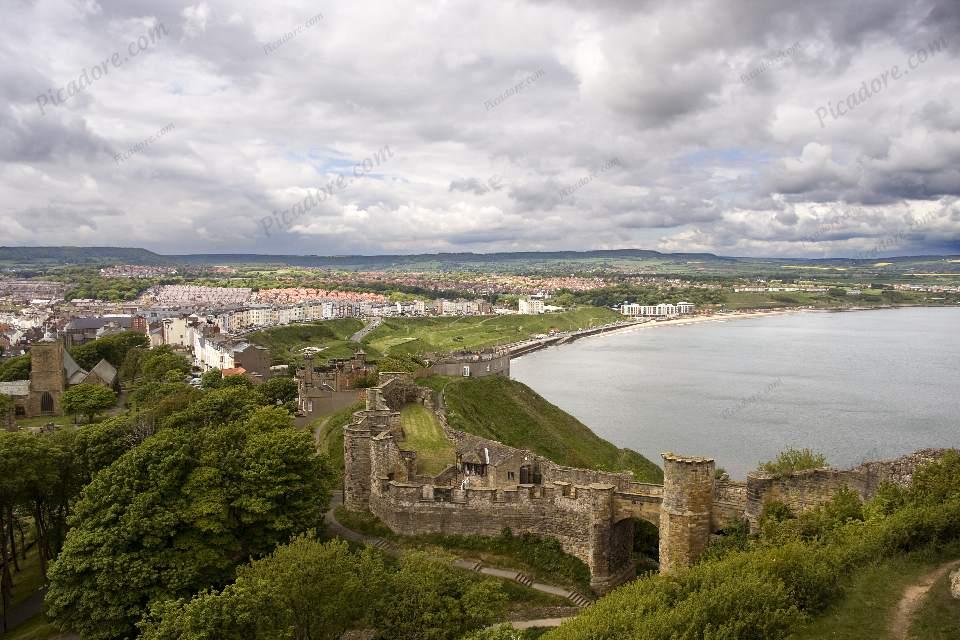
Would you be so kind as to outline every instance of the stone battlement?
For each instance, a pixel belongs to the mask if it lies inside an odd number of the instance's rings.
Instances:
[[[433,533],[496,536],[504,529],[555,538],[566,552],[583,560],[590,567],[593,588],[602,593],[633,576],[634,521],[643,519],[659,527],[661,572],[670,572],[692,564],[702,554],[714,533],[744,519],[755,527],[764,504],[777,499],[799,512],[825,503],[843,487],[849,487],[868,500],[883,482],[908,485],[918,466],[940,458],[946,450],[925,450],[894,460],[865,463],[849,470],[818,469],[777,476],[751,473],[745,482],[716,477],[715,461],[707,457],[663,453],[664,485],[637,482],[632,475],[561,466],[537,454],[449,428],[440,398],[431,390],[417,387],[409,374],[381,374],[381,385],[367,390],[367,406],[344,431],[345,505],[351,510],[369,510],[394,531],[407,536]],[[433,477],[416,474],[417,452],[402,449],[401,406],[415,401],[433,409],[456,452],[456,463]]]

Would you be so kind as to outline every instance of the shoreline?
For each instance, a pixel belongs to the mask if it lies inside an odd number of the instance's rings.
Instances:
[[[878,307],[799,308],[794,307],[760,310],[718,312],[703,314],[695,314],[688,317],[679,317],[666,320],[650,320],[642,322],[638,321],[621,326],[612,327],[576,336],[569,336],[565,339],[547,339],[538,344],[529,343],[522,347],[517,355],[511,355],[511,360],[518,359],[529,354],[552,347],[558,347],[590,338],[605,336],[664,326],[682,326],[712,322],[723,322],[731,320],[761,318],[801,313],[840,313],[864,311],[896,310],[903,308],[957,308],[953,305],[893,305]]]

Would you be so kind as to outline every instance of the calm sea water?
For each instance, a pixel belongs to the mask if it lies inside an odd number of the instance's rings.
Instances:
[[[787,446],[809,447],[825,453],[832,465],[845,468],[865,460],[893,457],[924,447],[960,447],[960,308],[913,308],[839,313],[816,312],[637,329],[588,339],[521,357],[511,363],[512,377],[522,381],[617,445],[632,448],[659,464],[661,451],[710,456],[736,478],[742,478],[762,460],[770,459]]]

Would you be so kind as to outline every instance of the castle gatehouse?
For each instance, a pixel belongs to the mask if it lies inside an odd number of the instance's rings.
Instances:
[[[713,534],[743,519],[755,527],[765,502],[776,498],[798,511],[824,503],[842,487],[850,487],[869,499],[884,480],[907,485],[917,465],[943,455],[941,450],[925,450],[894,461],[867,463],[850,470],[817,469],[779,477],[751,474],[745,483],[717,477],[714,459],[663,453],[664,485],[636,482],[629,473],[614,473],[561,466],[537,454],[452,429],[447,424],[440,393],[415,385],[408,374],[382,373],[379,386],[367,389],[366,406],[345,429],[344,505],[351,510],[372,512],[397,534],[410,535],[433,533],[497,536],[505,529],[557,539],[565,551],[585,562],[591,571],[591,587],[600,594],[634,577],[633,546],[635,520],[644,520],[659,527],[660,572],[668,572],[691,565],[704,552]],[[454,454],[446,468],[427,476],[419,466],[416,452],[404,448],[405,435],[400,420],[400,408],[412,403],[422,404],[433,412],[453,446]]]

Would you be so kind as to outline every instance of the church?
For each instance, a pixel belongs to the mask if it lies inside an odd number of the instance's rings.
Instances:
[[[7,382],[0,382],[0,394],[11,396],[14,406],[14,417],[29,417],[63,415],[62,404],[62,395],[67,388],[79,384],[96,384],[119,390],[117,370],[104,358],[90,371],[83,370],[65,349],[62,341],[51,337],[47,337],[30,348],[31,364],[30,379]]]

